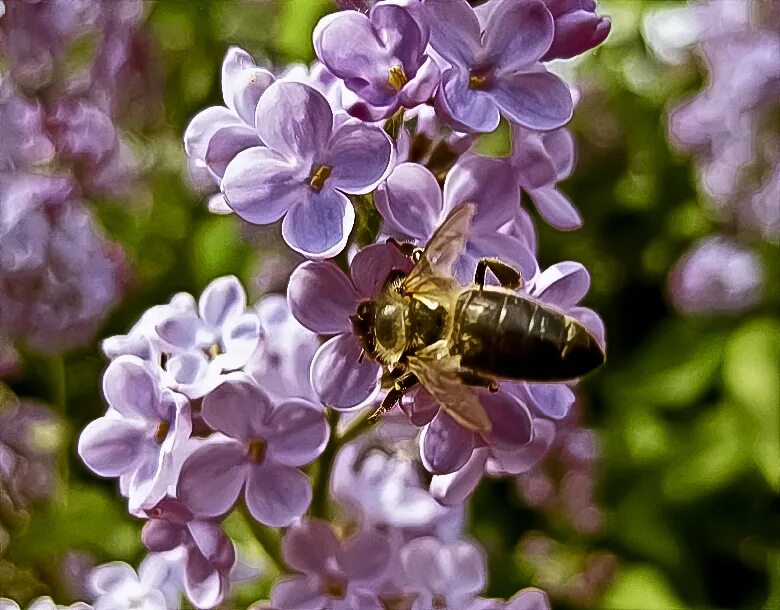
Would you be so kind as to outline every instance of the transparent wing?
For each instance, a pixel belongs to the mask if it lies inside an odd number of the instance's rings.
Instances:
[[[485,410],[473,389],[463,383],[457,375],[458,367],[456,359],[452,357],[436,358],[429,356],[415,356],[408,358],[409,370],[415,374],[424,388],[430,392],[441,408],[457,422],[464,427],[482,435],[488,435],[492,429],[492,424]]]
[[[451,290],[453,285],[458,286],[457,281],[452,278],[452,270],[454,265],[464,249],[468,239],[471,221],[475,212],[475,204],[467,203],[455,207],[434,233],[424,249],[421,258],[403,282],[402,287],[404,293],[424,293],[429,291],[433,288],[440,290]],[[441,276],[435,280],[430,276]]]

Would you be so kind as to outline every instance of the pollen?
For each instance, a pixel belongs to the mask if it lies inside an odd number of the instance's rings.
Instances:
[[[469,78],[469,89],[480,89],[484,88],[487,82],[487,75],[483,74],[472,74]]]
[[[309,180],[309,184],[314,190],[319,191],[323,188],[325,182],[330,176],[332,172],[332,168],[329,166],[321,165],[313,169],[311,176]]]
[[[433,610],[447,610],[447,602],[445,596],[441,594],[435,594],[432,599],[432,606],[431,606]]]
[[[345,580],[332,577],[325,580],[323,588],[323,593],[328,597],[332,599],[342,599],[346,596],[347,584]]]
[[[170,427],[169,422],[165,421],[160,421],[156,429],[154,438],[157,444],[162,444],[167,437]]]
[[[208,348],[208,354],[211,358],[215,358],[222,353],[222,351],[219,345],[215,343]]]
[[[388,82],[393,89],[399,91],[408,83],[408,79],[401,65],[396,65],[388,68]]]
[[[248,458],[250,462],[259,464],[263,462],[265,458],[267,450],[267,441],[262,438],[252,438],[249,442],[247,453]]]

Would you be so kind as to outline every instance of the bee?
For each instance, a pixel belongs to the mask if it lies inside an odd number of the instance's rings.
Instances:
[[[482,386],[496,392],[500,380],[559,382],[580,377],[603,364],[605,355],[597,340],[579,321],[557,309],[514,291],[522,285],[522,276],[517,270],[497,259],[479,259],[476,269],[474,283],[464,287],[452,275],[453,268],[465,247],[475,209],[474,204],[463,204],[453,209],[423,249],[390,239],[415,265],[408,274],[393,270],[376,298],[361,302],[351,320],[354,332],[366,356],[384,365],[393,384],[377,411],[370,417],[374,420],[394,406],[411,389],[421,385],[428,391],[444,411],[461,425],[479,434],[489,435],[492,425],[473,388]],[[492,271],[502,286],[485,285],[486,269]]]

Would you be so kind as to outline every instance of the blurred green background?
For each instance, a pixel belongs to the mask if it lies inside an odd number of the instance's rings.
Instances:
[[[561,515],[528,509],[509,480],[487,481],[479,488],[469,510],[469,530],[489,551],[491,576],[487,595],[505,597],[530,584],[550,591],[556,608],[780,608],[780,521],[777,495],[780,476],[778,381],[778,259],[776,246],[763,245],[769,283],[763,303],[745,315],[691,318],[676,315],[666,299],[667,270],[694,240],[714,230],[696,191],[690,159],[672,152],[665,137],[665,113],[671,105],[701,88],[703,73],[694,61],[673,68],[659,63],[645,46],[640,31],[642,12],[662,3],[602,0],[600,12],[613,18],[613,31],[606,44],[577,62],[575,79],[584,94],[571,126],[578,143],[578,163],[573,176],[561,186],[579,208],[586,222],[582,230],[559,233],[537,219],[542,267],[564,260],[581,261],[592,273],[593,285],[585,303],[602,314],[608,331],[609,364],[579,388],[582,422],[598,431],[601,457],[595,468],[595,500],[603,512],[603,526],[596,534],[579,534]],[[160,1],[147,4],[146,30],[158,96],[127,134],[148,172],[143,187],[126,201],[95,202],[106,232],[127,248],[130,278],[126,296],[99,336],[126,332],[145,309],[184,289],[197,295],[214,276],[236,273],[256,299],[264,290],[283,288],[273,276],[285,251],[275,228],[253,228],[233,217],[209,214],[203,197],[186,185],[181,137],[188,121],[200,108],[221,103],[218,69],[227,47],[235,43],[276,66],[314,59],[310,34],[318,18],[334,8],[328,0],[242,1]],[[0,591],[21,599],[61,593],[63,585],[54,575],[66,550],[89,551],[98,562],[121,559],[136,564],[143,554],[139,538],[141,522],[128,516],[113,483],[92,478],[74,454],[78,430],[105,410],[98,390],[105,363],[95,344],[64,356],[64,389],[55,363],[27,353],[26,368],[7,385],[18,396],[41,398],[68,409],[58,431],[68,479],[55,501],[6,526],[11,536],[0,562]],[[609,567],[596,596],[578,595],[583,572],[595,560]],[[228,524],[244,553],[255,553],[242,522]],[[528,532],[544,539],[545,559],[528,558]],[[238,593],[238,608],[268,591],[268,578],[258,587]]]

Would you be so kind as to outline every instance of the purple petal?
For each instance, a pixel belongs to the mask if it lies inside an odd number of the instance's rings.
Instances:
[[[247,457],[243,445],[234,441],[226,442],[214,441],[196,449],[184,462],[179,477],[176,496],[196,515],[206,517],[214,517],[224,514],[234,505],[247,478]]]
[[[137,581],[138,577],[135,571],[131,566],[123,562],[116,561],[101,565],[99,565],[90,572],[88,577],[90,589],[97,595],[110,592],[126,582]]]
[[[190,549],[188,553],[184,573],[184,587],[188,598],[197,608],[213,608],[222,602],[228,590],[229,582],[227,575],[221,573],[196,549]]]
[[[522,238],[495,232],[493,235],[478,236],[468,244],[468,252],[476,258],[483,257],[497,257],[521,272],[523,278],[530,279],[535,277],[538,271],[538,264],[535,257]]]
[[[476,204],[476,211],[472,223],[473,234],[492,234],[515,215],[520,199],[519,185],[506,159],[491,158],[474,155],[466,155],[458,160],[446,177],[444,188],[444,209],[451,210],[459,204],[468,202]]]
[[[400,558],[405,574],[412,585],[425,591],[432,591],[441,590],[446,584],[447,576],[442,569],[440,554],[442,547],[442,542],[430,536],[413,539],[401,549]]]
[[[425,62],[418,70],[414,78],[407,83],[399,93],[399,100],[406,108],[412,108],[429,100],[434,96],[437,87],[441,79],[441,70],[434,60],[429,58]]]
[[[579,228],[582,224],[582,220],[578,211],[564,194],[557,189],[553,188],[543,188],[529,193],[540,215],[547,223],[556,228],[562,230],[571,230]]]
[[[490,91],[493,100],[507,118],[530,129],[549,130],[561,127],[572,118],[573,104],[569,88],[560,78],[546,71],[538,71],[507,75],[497,78],[494,86]]]
[[[556,168],[557,176],[557,180],[562,180],[568,177],[571,173],[573,169],[575,161],[575,143],[572,134],[568,129],[563,128],[546,133],[542,136],[544,146],[553,162]]]
[[[312,495],[311,483],[304,473],[296,468],[266,461],[261,465],[252,464],[248,475],[245,495],[248,508],[253,517],[262,523],[271,527],[285,527],[304,514],[311,503]]]
[[[272,606],[281,610],[322,610],[327,600],[322,593],[322,589],[319,579],[299,576],[280,579],[274,586],[271,597]]]
[[[343,549],[338,555],[338,563],[343,569],[348,579],[363,588],[381,578],[387,569],[391,554],[391,546],[387,536],[376,532],[360,532],[344,543]]]
[[[276,81],[263,94],[256,108],[255,125],[262,141],[271,149],[281,154],[290,161],[310,161],[324,151],[333,130],[333,115],[330,105],[323,95],[311,87],[293,82]]]
[[[87,466],[98,475],[106,477],[115,477],[132,470],[143,456],[149,429],[147,423],[132,419],[121,419],[113,415],[112,417],[102,417],[88,424],[79,437],[78,448],[79,455]]]
[[[253,147],[239,153],[227,167],[221,185],[221,189],[227,204],[244,219],[255,224],[268,224],[276,221],[292,206],[304,200],[307,188],[299,166],[292,164],[270,149],[259,147]]]
[[[162,552],[172,550],[184,541],[185,530],[183,526],[178,524],[174,524],[162,519],[150,519],[143,527],[141,535],[142,541],[146,548],[153,552]]]
[[[547,453],[555,438],[555,424],[549,420],[536,417],[533,421],[534,431],[534,439],[526,445],[508,450],[491,448],[491,456],[487,464],[488,471],[493,474],[509,474],[514,475],[527,472],[539,463]]]
[[[359,362],[362,350],[354,336],[350,332],[333,337],[318,349],[311,364],[311,379],[312,387],[322,403],[336,409],[348,409],[356,406],[368,399],[377,390],[381,369],[380,365],[374,361],[366,358]]]
[[[222,91],[225,104],[234,111],[245,122],[249,125],[254,125],[255,110],[260,97],[269,86],[275,81],[275,77],[269,71],[257,67],[254,61],[246,51],[236,47],[231,47],[226,54],[222,66]]]
[[[494,63],[494,68],[497,73],[520,71],[526,69],[536,63],[548,49],[553,39],[554,28],[552,16],[541,0],[512,0],[498,3],[490,15],[486,24],[484,44],[486,51]]]
[[[354,224],[355,214],[353,205],[343,193],[326,187],[318,193],[312,191],[305,200],[291,207],[284,219],[282,226],[282,235],[289,246],[307,257],[318,259],[330,258],[344,249]]]
[[[424,430],[420,441],[421,447],[421,456],[424,466],[434,474],[447,474],[453,472],[463,466],[468,460],[474,450],[475,442],[474,433],[461,426],[441,408],[433,420]]]
[[[586,268],[579,263],[567,261],[553,265],[538,275],[535,280],[533,294],[541,300],[559,307],[565,311],[579,303],[587,293],[590,287],[590,277]]]
[[[221,327],[227,319],[242,314],[246,308],[246,295],[240,281],[234,276],[225,276],[212,281],[204,290],[199,300],[199,310],[201,318],[214,327]]]
[[[223,433],[232,438],[240,440],[247,440],[255,435],[262,435],[273,410],[270,400],[263,390],[249,380],[234,379],[223,383],[203,398],[201,414],[205,422],[215,430]]]
[[[567,313],[581,322],[597,340],[602,349],[606,349],[606,340],[605,327],[603,322],[599,315],[589,308],[581,307],[573,307]]]
[[[567,416],[575,399],[574,393],[567,385],[560,383],[519,383],[509,385],[518,387],[516,395],[538,413],[552,419],[559,420]]]
[[[375,4],[370,13],[370,19],[376,30],[380,41],[392,58],[400,60],[402,66],[408,78],[412,78],[422,63],[429,37],[429,24],[423,9],[418,2],[389,2]]]
[[[611,28],[611,23],[609,19],[597,15],[593,12],[585,10],[575,10],[555,17],[555,37],[551,46],[543,58],[543,62],[555,59],[567,59],[573,57],[597,46],[607,38]]]
[[[189,521],[188,528],[193,541],[204,557],[214,566],[222,570],[229,570],[235,562],[235,551],[231,539],[223,532],[220,524],[212,521],[198,520]]]
[[[160,400],[160,387],[159,380],[152,370],[149,364],[134,356],[121,356],[109,364],[103,378],[103,392],[109,405],[123,415],[130,417],[140,417],[147,420],[156,418],[156,410]]]
[[[246,364],[258,346],[261,332],[259,318],[255,313],[248,313],[232,318],[224,325],[222,337],[225,349],[224,353],[217,355],[212,364],[224,371],[233,371],[241,368]]]
[[[208,369],[208,360],[203,352],[193,351],[175,355],[169,358],[166,364],[166,370],[175,380],[179,386],[195,384],[206,376]]]
[[[201,347],[213,338],[213,334],[196,314],[188,312],[181,312],[170,308],[168,317],[163,317],[154,326],[156,334],[174,350],[194,350]]]
[[[306,328],[321,334],[333,334],[352,331],[349,316],[355,314],[359,297],[349,278],[334,264],[329,262],[306,262],[295,269],[291,275],[288,285],[287,296],[292,314]]]
[[[431,30],[430,35],[430,44],[436,52],[449,62],[456,65],[469,66],[480,49],[481,32],[479,23],[476,15],[466,0],[428,0],[425,5]]]
[[[455,130],[470,132],[492,132],[499,126],[500,114],[493,97],[484,91],[469,89],[469,75],[468,71],[452,68],[444,71],[435,100],[436,113]]]
[[[519,173],[518,179],[523,188],[530,191],[539,188],[554,186],[558,176],[558,169],[546,148],[543,134],[529,130],[516,125],[513,129],[513,150],[511,158],[512,165]],[[557,130],[562,133],[566,130]]]
[[[185,153],[190,157],[198,159],[204,159],[209,142],[213,133],[221,128],[240,125],[240,121],[226,108],[219,106],[212,106],[198,113],[189,123],[184,134],[184,143]]]
[[[437,501],[446,506],[455,506],[464,503],[480,482],[482,478],[489,451],[486,447],[475,450],[465,465],[455,472],[444,475],[433,475],[430,486],[430,493]]]
[[[355,285],[360,296],[364,298],[371,298],[377,295],[384,286],[388,276],[392,271],[397,270],[405,272],[411,271],[412,265],[409,259],[405,256],[394,246],[387,244],[375,244],[360,250],[354,257],[350,266],[350,271]]]
[[[420,243],[427,241],[439,223],[442,212],[442,193],[437,180],[429,170],[423,166],[415,163],[401,163],[395,167],[390,175],[374,194],[377,207],[384,219],[383,232],[410,236]]]
[[[231,124],[214,129],[207,142],[204,157],[206,165],[214,177],[221,178],[224,174],[229,163],[241,152],[247,149],[262,145],[262,143],[254,130],[244,124]]]
[[[488,439],[491,446],[496,446],[500,448],[509,448],[524,445],[531,441],[533,434],[532,419],[526,407],[519,401],[507,393],[503,392],[492,393],[486,392],[480,392],[479,399],[492,423],[492,430]]]
[[[309,402],[301,400],[292,400],[279,405],[275,410],[266,425],[267,429],[266,435],[269,445],[269,459],[290,466],[302,466],[314,460],[322,453],[329,439],[330,430],[322,411]]]
[[[416,426],[421,427],[430,423],[438,412],[440,407],[438,403],[428,391],[424,388],[420,388],[416,393],[411,403],[408,408],[404,408],[404,403],[401,404],[411,421]]]
[[[450,586],[456,593],[476,595],[486,587],[486,560],[484,551],[478,547],[463,540],[459,540],[446,547],[447,554],[446,563],[450,565],[451,574],[449,574]]]
[[[352,194],[361,194],[371,192],[389,173],[393,151],[392,141],[384,130],[378,127],[357,121],[351,120],[341,125],[333,134],[328,145],[328,150],[323,159],[322,163],[331,167],[332,171],[328,183],[339,190]]]
[[[520,591],[507,602],[506,606],[506,610],[552,610],[546,594],[542,590],[535,588],[527,588]]]
[[[336,556],[340,547],[339,542],[330,526],[325,522],[317,520],[306,520],[301,524],[290,529],[283,539],[282,546],[282,552],[286,563],[292,568],[307,574],[316,575],[325,573],[328,568],[328,560]]]

